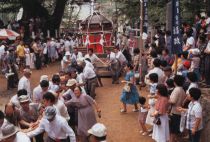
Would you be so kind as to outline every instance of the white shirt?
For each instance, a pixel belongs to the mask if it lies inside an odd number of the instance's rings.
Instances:
[[[18,90],[24,89],[27,90],[27,93],[30,98],[31,98],[31,87],[29,79],[24,76],[19,80],[18,86]]]
[[[158,82],[160,83],[164,83],[164,72],[162,71],[163,70],[157,67],[154,67],[153,69],[149,71],[149,73],[145,76],[149,77],[150,74],[155,73],[158,75]]]
[[[108,54],[107,57],[110,61],[112,63],[116,63],[117,62],[115,53],[114,52],[110,52],[109,56]]]
[[[15,95],[11,97],[10,102],[11,103],[14,105],[16,106],[14,107],[20,108],[20,104],[18,98],[18,97],[19,96]]]
[[[86,65],[83,71],[84,78],[87,79],[91,79],[97,76],[96,75],[96,74],[92,68]]]
[[[77,61],[77,59],[79,59],[83,58],[83,56],[81,52],[78,52],[77,56],[75,53],[72,54],[71,59],[75,61]]]
[[[205,50],[206,52],[210,52],[210,41],[209,39],[207,46]]]
[[[64,103],[60,100],[58,98],[58,100],[54,105],[60,113],[60,116],[64,117],[67,121],[70,120],[70,117],[68,113],[67,108]]]
[[[2,45],[0,47],[0,58],[1,60],[2,56],[5,52],[5,47],[6,46]]]
[[[189,106],[188,104],[187,116],[186,127],[188,130],[192,130],[192,128],[194,128],[196,120],[196,118],[201,118],[201,121],[199,127],[198,125],[198,130],[201,130],[203,128],[202,121],[202,116],[203,118],[202,113],[202,109],[201,104],[197,101],[193,102],[190,102]]]
[[[126,59],[125,57],[122,53],[121,51],[117,51],[119,52],[114,54],[116,54],[116,57],[121,63],[122,64],[128,61]]]
[[[30,138],[24,133],[20,132],[17,132],[16,135],[16,137],[13,142],[31,142]]]
[[[189,95],[189,90],[192,88],[198,88],[198,84],[196,83],[192,83],[194,82],[190,83],[190,84],[187,91],[186,92],[187,95]]]
[[[46,132],[49,137],[53,139],[66,139],[69,135],[70,141],[71,142],[76,142],[76,138],[74,133],[72,129],[68,124],[65,118],[62,117],[58,115],[56,115],[54,120],[51,122],[50,123],[47,119],[43,118],[40,121],[39,127],[32,131],[26,134],[31,138],[43,132]]]
[[[93,69],[94,71],[94,67],[92,63],[86,60],[84,62],[87,64],[84,66],[87,66]]]
[[[100,61],[100,59],[94,54],[91,55],[91,57],[88,53],[87,55],[86,53],[85,58],[89,58],[90,59],[92,63],[97,63],[95,62]]]
[[[43,99],[43,95],[45,92],[44,93],[40,85],[38,85],[38,86],[34,88],[33,93],[33,99],[32,97],[33,101],[33,102],[37,103],[41,103],[42,99]]]
[[[69,51],[69,49],[71,45],[70,41],[68,40],[67,39],[64,43],[65,51]]]

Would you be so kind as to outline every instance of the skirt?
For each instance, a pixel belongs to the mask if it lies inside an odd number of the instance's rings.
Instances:
[[[165,142],[169,141],[170,136],[169,131],[169,119],[167,114],[163,115],[160,116],[161,124],[162,125],[157,126],[159,125],[154,124],[153,126],[153,130],[152,139],[153,139],[157,142]]]
[[[150,108],[147,115],[146,120],[146,124],[153,126],[154,117],[151,117],[151,114],[153,114],[155,110],[155,108],[150,106]]]
[[[146,120],[146,119],[148,112],[139,112],[139,114],[138,121],[143,124],[145,124]]]

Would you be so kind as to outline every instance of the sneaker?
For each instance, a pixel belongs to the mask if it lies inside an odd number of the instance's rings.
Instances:
[[[140,134],[144,133],[144,131],[140,130],[142,131],[139,131]]]
[[[144,136],[148,134],[148,132],[143,132],[142,135]]]
[[[121,109],[120,112],[122,113],[126,113],[127,111],[123,109]]]
[[[140,110],[136,109],[131,110],[134,112],[138,112]]]

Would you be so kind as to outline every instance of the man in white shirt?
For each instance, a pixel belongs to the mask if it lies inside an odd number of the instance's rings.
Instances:
[[[188,51],[189,49],[193,49],[195,46],[195,41],[193,36],[192,35],[193,31],[191,30],[190,30],[186,33],[187,35],[187,39],[186,44],[183,50],[184,51]]]
[[[5,126],[2,129],[2,136],[0,137],[0,141],[3,142],[31,142],[30,138],[25,134],[21,132],[19,132],[19,129],[12,124],[9,124]]]
[[[65,118],[62,117],[56,114],[56,110],[54,107],[50,106],[45,109],[45,115],[40,121],[39,127],[32,131],[27,133],[27,135],[31,138],[43,132],[46,132],[48,136],[48,140],[50,141],[54,141],[71,142],[76,142],[76,138],[74,133],[72,129],[68,124]]]
[[[164,83],[164,73],[162,69],[160,67],[160,63],[161,63],[160,59],[155,59],[153,62],[154,68],[151,70],[149,72],[145,77],[145,79],[148,80],[150,74],[152,73],[156,73],[158,76],[158,83],[161,83],[159,84]],[[147,82],[149,81],[145,81]]]
[[[114,52],[117,60],[118,59],[123,67],[125,65],[127,64],[127,61],[125,57],[121,51],[120,52],[119,48],[115,47],[114,50]]]
[[[23,72],[23,76],[19,81],[18,86],[18,90],[24,89],[27,90],[27,95],[28,93],[29,98],[31,98],[31,87],[30,80],[29,80],[31,76],[32,73],[30,69],[24,69]]]
[[[74,48],[74,52],[71,57],[72,61],[77,61],[79,59],[83,58],[83,57],[82,53],[78,51],[78,48]]]
[[[106,50],[107,56],[107,61],[108,59],[107,63],[109,64],[111,70],[112,76],[112,84],[117,83],[115,84],[119,84],[119,77],[120,73],[121,65],[120,61],[117,59],[115,53],[110,51],[110,49],[108,49]]]
[[[94,99],[96,95],[95,93],[95,89],[98,83],[97,81],[97,77],[95,72],[91,67],[87,66],[85,62],[84,61],[82,65],[83,67],[83,74],[84,78],[86,81],[86,91],[88,95],[89,95]]]
[[[204,50],[205,56],[205,80],[208,88],[210,85],[210,74],[209,76],[210,70],[210,24],[207,30],[207,33],[206,34],[208,39],[208,43],[206,49]]]
[[[94,64],[98,62],[102,62],[100,63],[105,64],[97,55],[93,53],[93,49],[91,48],[88,49],[88,54],[85,55],[85,58],[89,58],[90,59],[92,64]]]
[[[18,97],[19,97],[23,95],[27,95],[27,91],[24,89],[20,89],[22,90],[18,90],[17,94],[11,97],[13,98],[10,99],[10,103],[11,103],[16,107],[19,109],[21,107],[19,101]]]
[[[41,103],[42,102],[43,94],[44,94],[48,91],[49,85],[49,81],[45,80],[42,80],[38,86],[34,88],[33,93],[33,99],[32,97],[33,102],[37,103]]]

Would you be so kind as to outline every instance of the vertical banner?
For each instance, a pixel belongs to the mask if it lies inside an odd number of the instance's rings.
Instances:
[[[143,3],[143,33],[147,33],[148,29],[148,0],[144,0]]]
[[[171,37],[172,42],[171,40],[172,46],[172,53],[174,54],[178,54],[182,52],[182,38],[180,26],[181,22],[180,21],[180,4],[179,0],[172,0],[172,39]]]

